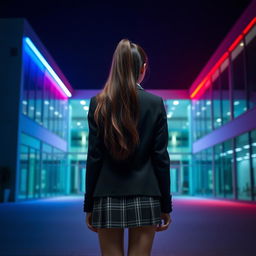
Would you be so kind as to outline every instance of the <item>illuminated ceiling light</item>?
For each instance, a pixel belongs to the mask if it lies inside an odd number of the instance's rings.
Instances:
[[[199,116],[200,114],[200,112],[196,112],[196,115]]]
[[[82,133],[82,138],[81,143],[82,145],[86,145],[86,137],[85,133]]]
[[[204,106],[200,109],[204,111],[206,108],[205,106]]]
[[[30,109],[33,110],[34,110],[34,106],[30,106]]]
[[[233,152],[233,150],[229,150],[228,149],[227,154],[232,154]]]
[[[242,48],[244,45],[244,43],[242,42],[239,44]]]
[[[33,43],[29,37],[25,37],[25,41],[26,43],[37,57],[44,66],[46,68],[58,85],[67,96],[70,97],[72,96],[71,92],[70,92],[62,81],[52,68],[48,63],[46,60]]]
[[[209,105],[211,104],[211,101],[207,101],[206,104]]]
[[[236,148],[235,151],[237,152],[239,152],[243,149],[239,148]]]
[[[41,115],[41,113],[37,111],[36,114],[36,115],[40,116],[38,115]]]
[[[227,112],[227,116],[230,116],[232,114],[229,112]]]
[[[177,139],[176,134],[172,134],[171,139],[171,144],[173,145],[177,145]]]
[[[217,121],[215,122],[219,122],[220,123],[221,122],[221,118],[219,118],[215,120]]]
[[[89,106],[84,106],[83,109],[85,110],[89,110]]]
[[[246,144],[248,145],[244,145],[243,148],[247,149],[250,148],[250,145]]]
[[[25,100],[24,100],[21,102],[25,105],[27,105],[27,101]]]
[[[240,157],[236,158],[237,161],[241,161],[242,159],[242,157]]]
[[[173,112],[169,112],[167,115],[167,118],[171,118],[173,114]]]
[[[252,146],[256,146],[256,142],[254,142],[253,141]]]
[[[179,101],[178,100],[174,100],[173,103],[173,105],[178,105],[179,103]]]
[[[54,114],[57,115],[60,113],[57,111],[55,111]]]
[[[45,100],[44,103],[45,105],[49,105],[49,101]]]
[[[234,104],[235,105],[239,105],[240,102],[239,101],[235,101]]]
[[[86,103],[86,101],[85,100],[81,100],[80,103],[81,105],[85,105]]]
[[[52,106],[50,106],[49,109],[52,110],[55,108]]]
[[[175,107],[171,107],[171,110],[175,110]]]
[[[81,124],[81,122],[77,122],[77,125],[80,126]]]

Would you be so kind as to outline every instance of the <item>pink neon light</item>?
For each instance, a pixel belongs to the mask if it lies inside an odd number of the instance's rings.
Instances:
[[[68,97],[59,86],[56,85],[56,82],[48,72],[45,72],[45,74],[46,78],[55,86],[50,87],[53,89],[53,87],[56,94],[56,90],[58,92],[58,96],[61,96],[58,98],[63,99],[67,99]]]

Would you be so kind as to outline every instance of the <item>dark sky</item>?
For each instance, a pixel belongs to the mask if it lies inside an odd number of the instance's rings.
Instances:
[[[127,38],[143,47],[148,55],[150,63],[150,74],[142,85],[146,89],[185,89],[189,87],[236,21],[251,1],[247,0],[213,0],[194,1],[190,0],[162,1],[70,1],[68,5],[60,1],[22,1],[0,0],[0,17],[25,17],[29,22],[45,46],[56,61],[74,89],[102,89],[107,78],[114,50],[118,42],[123,38]]]

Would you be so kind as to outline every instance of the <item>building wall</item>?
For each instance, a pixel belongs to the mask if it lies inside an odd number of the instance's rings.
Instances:
[[[1,170],[0,174],[6,173],[6,183],[1,185],[0,201],[3,197],[3,188],[8,187],[12,187],[10,194],[10,200],[14,201],[16,196],[16,190],[17,192],[16,183],[17,175],[16,171],[18,164],[18,148],[19,124],[18,120],[19,112],[21,75],[22,53],[22,45],[21,41],[23,30],[23,25],[22,21],[2,19],[0,23],[0,33],[1,37],[0,44],[0,79],[1,87],[0,116],[0,166]]]
[[[186,90],[149,90],[149,92],[163,97],[167,115],[169,136],[168,147],[168,151],[170,155],[171,164],[170,168],[171,178],[171,190],[173,194],[190,194],[191,183],[190,179],[192,167],[192,158],[191,154],[192,149],[191,145],[191,105]],[[74,95],[69,101],[71,118],[69,148],[69,163],[71,170],[71,193],[83,193],[85,189],[84,183],[85,181],[86,163],[88,144],[88,126],[87,117],[90,100],[90,98],[99,91],[75,90]]]
[[[0,166],[1,170],[0,174],[4,180],[0,186],[0,201],[14,201],[32,198],[44,197],[69,193],[67,183],[69,182],[67,160],[67,146],[69,123],[68,97],[71,96],[72,88],[29,24],[25,19],[0,19],[0,33],[1,37],[0,46],[0,78],[3,95],[0,105],[0,139],[1,143],[0,150]]]
[[[190,95],[192,99],[193,139],[193,154],[194,152],[193,168],[194,194],[206,195],[239,200],[254,201],[256,193],[255,174],[255,153],[256,145],[255,141],[256,119],[256,74],[255,70],[256,62],[256,2],[252,1],[251,5],[248,7],[223,41],[195,80],[190,89]]]

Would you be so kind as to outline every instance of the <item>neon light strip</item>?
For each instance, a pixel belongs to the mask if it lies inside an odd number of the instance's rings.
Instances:
[[[72,96],[71,92],[69,91],[65,85],[52,68],[48,63],[46,60],[33,43],[29,37],[25,37],[25,41],[30,48],[40,61],[48,71],[52,77],[56,82],[58,85],[67,96],[70,97]]]
[[[228,49],[214,66],[210,71],[204,78],[197,86],[192,93],[191,92],[190,98],[194,98],[204,86],[206,82],[210,77],[219,67],[226,59],[230,53],[230,52],[234,50],[235,48],[239,43],[242,39],[250,30],[256,23],[256,17],[252,19],[252,20],[246,27],[243,31],[234,41]]]

